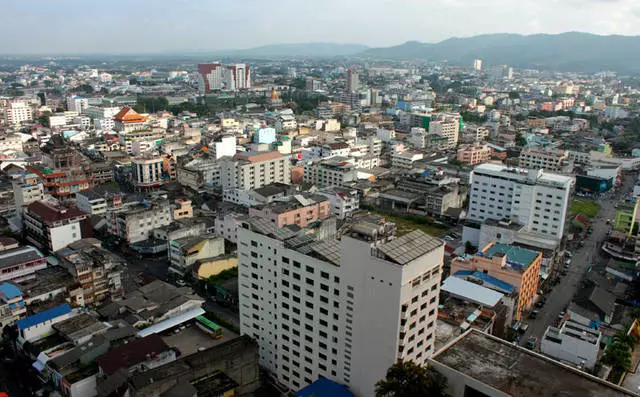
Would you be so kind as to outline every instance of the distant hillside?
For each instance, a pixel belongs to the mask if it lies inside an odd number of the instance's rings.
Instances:
[[[451,38],[438,43],[424,43],[412,41],[397,46],[382,48],[372,48],[362,52],[361,56],[386,59],[423,59],[433,61],[447,61],[453,64],[470,65],[476,57],[482,59],[485,65],[507,64],[519,68],[531,67],[564,71],[591,72],[610,70],[625,72],[640,71],[640,36],[602,36],[586,33],[570,32],[556,35],[538,34],[534,35],[500,34],[483,35],[466,38]]]
[[[256,57],[322,57],[349,56],[361,53],[369,48],[365,45],[353,44],[317,43],[296,43],[294,44],[279,44],[269,45],[241,50],[218,51],[219,54],[227,56]]]

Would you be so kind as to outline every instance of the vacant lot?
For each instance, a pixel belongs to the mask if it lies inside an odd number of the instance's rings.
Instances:
[[[406,234],[417,229],[422,231],[432,236],[438,237],[444,232],[449,229],[447,226],[429,222],[426,218],[416,215],[412,215],[405,217],[403,217],[380,213],[379,215],[385,217],[387,221],[395,223],[397,226],[397,232],[399,236]]]
[[[600,205],[594,201],[582,198],[572,198],[570,205],[570,210],[571,214],[581,213],[585,215],[590,218],[592,218],[596,216],[600,209]]]

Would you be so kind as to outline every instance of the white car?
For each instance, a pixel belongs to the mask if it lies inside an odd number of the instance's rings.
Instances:
[[[454,241],[456,240],[452,237],[448,235],[445,235],[444,238],[446,241]]]

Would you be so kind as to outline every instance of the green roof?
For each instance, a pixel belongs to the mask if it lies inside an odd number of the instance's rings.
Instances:
[[[487,258],[492,258],[496,254],[505,254],[509,263],[519,265],[526,268],[533,262],[538,255],[538,252],[525,249],[515,246],[508,245],[502,244],[495,244],[487,250],[484,254]]]

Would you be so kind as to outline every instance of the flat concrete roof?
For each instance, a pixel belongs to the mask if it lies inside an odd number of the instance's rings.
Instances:
[[[637,395],[600,379],[508,342],[472,329],[461,336],[430,359],[435,362],[445,366],[509,395],[520,396],[554,397],[559,396],[570,397],[637,396]]]

